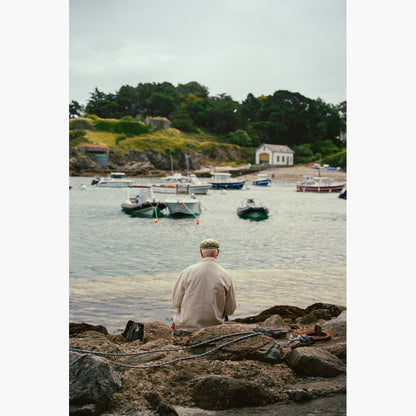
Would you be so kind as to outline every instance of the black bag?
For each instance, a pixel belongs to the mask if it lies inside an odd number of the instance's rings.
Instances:
[[[136,322],[129,320],[124,331],[121,335],[129,342],[130,342],[140,339],[138,340],[143,340],[144,334],[144,324]]]

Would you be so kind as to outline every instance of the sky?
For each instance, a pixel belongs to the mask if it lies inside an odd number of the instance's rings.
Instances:
[[[207,87],[210,95],[227,94],[240,103],[251,93],[255,96],[270,95],[279,90],[289,90],[313,99],[320,98],[328,103],[337,104],[346,100],[346,0],[121,0],[69,0],[69,98],[85,105],[95,88],[105,93],[115,93],[124,85],[136,86],[140,83],[153,83],[170,82],[175,86],[195,81]]]

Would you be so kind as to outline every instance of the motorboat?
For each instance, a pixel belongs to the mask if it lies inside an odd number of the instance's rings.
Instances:
[[[218,173],[214,172],[210,174],[212,175],[210,183],[211,183],[213,189],[242,189],[245,183],[245,180],[232,180],[231,178],[231,174],[229,173]]]
[[[121,172],[111,172],[110,175],[111,178],[118,179],[122,179],[124,177],[125,173]]]
[[[270,183],[271,185],[271,180],[267,174],[262,173],[258,173],[256,176],[256,179],[253,180],[252,184],[256,186],[268,186]]]
[[[195,198],[197,197],[193,194],[188,197],[179,196],[170,198],[165,200],[164,202],[167,207],[171,216],[198,216],[201,212],[201,205],[200,201]]]
[[[95,185],[98,187],[110,187],[114,188],[129,187],[133,187],[134,183],[134,181],[124,179],[120,179],[114,178],[110,176],[107,176],[103,178],[97,177],[92,180],[91,185]]]
[[[191,193],[200,195],[201,194],[207,194],[208,190],[212,188],[212,184],[204,184],[197,178],[195,174],[192,174],[185,176],[179,173],[174,173],[176,174],[169,175],[161,179],[161,183],[152,185],[155,193],[176,194],[189,194]]]
[[[133,216],[150,216],[154,217],[161,216],[161,211],[166,209],[166,203],[156,200],[155,198],[150,185],[148,186],[142,186],[137,192],[136,197],[128,197],[128,199],[121,204],[121,207],[124,212]]]
[[[306,176],[301,179],[297,184],[296,189],[297,191],[308,192],[324,192],[328,193],[333,192],[341,192],[346,184],[334,184],[332,178]]]
[[[237,214],[239,217],[244,219],[259,220],[267,219],[269,214],[269,209],[261,205],[256,204],[254,200],[250,198],[251,199],[247,199],[246,203],[241,206],[237,208]]]

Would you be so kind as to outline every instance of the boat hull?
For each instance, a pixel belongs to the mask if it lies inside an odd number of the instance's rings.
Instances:
[[[213,187],[210,185],[172,185],[174,184],[166,185],[160,185],[152,185],[152,189],[154,193],[165,194],[186,194],[205,195],[209,192],[207,191]]]
[[[149,202],[141,204],[135,204],[126,202],[121,204],[122,211],[132,216],[143,217],[151,217],[162,216],[161,211],[167,207],[164,203],[149,203]]]
[[[270,178],[265,180],[255,180],[251,183],[255,186],[268,186],[271,182]]]
[[[326,186],[306,185],[302,185],[298,184],[296,188],[298,190],[296,191],[307,192],[321,192],[326,193],[337,192],[341,192],[343,189],[345,185],[344,184],[340,185]]]
[[[101,180],[103,181],[99,181],[97,184],[98,187],[108,187],[115,188],[132,187],[134,183],[135,182],[130,181],[126,181],[108,180]]]
[[[170,215],[175,216],[195,216],[201,214],[201,205],[199,201],[170,201],[166,200],[165,203],[169,211]]]
[[[237,209],[237,214],[239,217],[244,219],[259,220],[267,219],[268,217],[269,212],[267,208],[263,207],[243,207]]]
[[[230,183],[224,182],[211,182],[212,188],[215,189],[242,189],[245,183],[245,181],[242,181],[238,182],[228,182]]]

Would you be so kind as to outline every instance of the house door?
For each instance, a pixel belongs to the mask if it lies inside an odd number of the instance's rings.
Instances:
[[[265,153],[263,153],[259,155],[259,162],[260,164],[264,163],[265,164],[269,164],[269,154]]]

